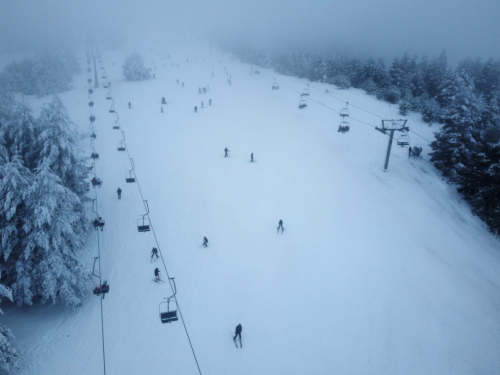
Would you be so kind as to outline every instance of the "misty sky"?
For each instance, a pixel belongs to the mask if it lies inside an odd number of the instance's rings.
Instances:
[[[239,40],[257,47],[274,48],[298,47],[319,50],[346,52],[355,55],[391,58],[406,51],[433,56],[445,50],[451,62],[467,57],[500,58],[500,0],[351,0],[347,1],[329,0],[255,0],[251,1],[229,0],[152,0],[137,1],[124,0],[0,0],[0,51],[33,49],[45,45],[73,45],[85,42],[90,36],[104,44],[133,45],[139,43],[160,43],[171,35],[192,35],[212,40],[223,39]]]

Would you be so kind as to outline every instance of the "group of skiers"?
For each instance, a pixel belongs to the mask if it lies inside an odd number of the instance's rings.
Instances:
[[[225,154],[224,157],[228,157],[229,155],[227,154],[231,151],[226,147],[224,150]],[[252,154],[251,152],[250,158],[250,162],[254,162],[253,152]]]

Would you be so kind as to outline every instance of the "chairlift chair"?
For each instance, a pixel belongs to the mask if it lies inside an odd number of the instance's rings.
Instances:
[[[279,88],[279,86],[276,80],[275,78],[272,86],[272,90],[278,90]]]
[[[149,207],[146,199],[144,202],[146,206],[147,212],[143,215],[141,215],[141,218],[137,220],[137,227],[139,232],[145,232],[150,231],[150,221],[148,216],[149,212]]]
[[[113,129],[120,129],[120,125],[118,120],[115,120],[115,122],[113,126]]]
[[[303,109],[307,107],[307,101],[305,99],[301,99],[298,106],[299,109]]]
[[[305,88],[302,92],[301,96],[310,96],[309,84],[307,84],[307,88]]]
[[[342,108],[339,113],[342,118],[345,119],[343,118],[348,117],[350,116],[350,112],[348,108],[348,104],[350,103],[346,102],[346,107]]]
[[[136,180],[135,172],[132,170],[130,170],[126,175],[126,183],[134,183]]]
[[[110,108],[109,111],[109,113],[115,113],[114,103],[113,103]]]
[[[409,134],[403,134],[399,136],[397,140],[397,145],[401,146],[405,146],[410,144]]]
[[[109,291],[110,288],[108,284],[106,279],[102,284],[103,285],[96,285],[93,290],[93,293],[96,295],[106,294],[110,292]]]
[[[170,323],[178,320],[177,312],[178,306],[175,298],[176,292],[175,278],[169,278],[173,283],[174,290],[174,294],[167,298],[163,298],[167,301],[160,302],[159,307],[159,313],[160,319],[162,323]]]
[[[350,127],[349,128],[349,123],[345,121],[342,121],[339,126],[338,131],[339,132],[343,133],[348,132]]]
[[[121,141],[119,142],[117,147],[118,151],[126,151],[125,144],[125,142],[123,141]]]
[[[111,95],[111,91],[109,89],[106,97],[107,100],[111,100],[112,99]]]

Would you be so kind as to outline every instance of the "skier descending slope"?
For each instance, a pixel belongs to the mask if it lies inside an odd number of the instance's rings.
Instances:
[[[162,280],[160,278],[160,272],[159,268],[155,268],[154,273],[155,277],[154,281],[158,282],[162,282]]]
[[[281,227],[281,233],[282,235],[284,231],[283,222],[280,218],[279,224],[277,230],[278,234]]]
[[[235,332],[235,336],[233,337],[233,341],[234,341],[237,348],[238,348],[237,341],[236,343],[236,339],[239,335],[240,346],[242,349],[242,337],[241,339],[242,325],[240,324],[239,323],[236,327]]]
[[[225,153],[224,157],[228,157],[228,152],[231,150],[228,150],[227,146],[224,150]]]
[[[121,199],[121,195],[122,191],[120,187],[117,189],[118,199]]]
[[[155,247],[153,247],[151,253],[151,261],[152,261],[154,256],[156,256],[156,260],[155,258],[156,261],[159,257],[158,253],[158,249]]]
[[[208,240],[204,235],[203,242],[202,246],[206,248],[207,246],[208,248]]]

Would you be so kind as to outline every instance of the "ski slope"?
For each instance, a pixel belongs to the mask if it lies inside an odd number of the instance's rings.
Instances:
[[[98,232],[103,279],[108,280],[111,290],[103,302],[106,374],[198,374],[198,370],[182,321],[161,325],[157,305],[172,293],[168,285],[152,282],[155,266],[166,276],[161,261],[150,263],[151,248],[158,245],[152,232],[138,234],[135,221],[145,212],[140,193],[148,202],[156,239],[171,277],[176,277],[178,301],[202,374],[317,374],[500,374],[500,268],[499,243],[445,182],[426,159],[407,159],[408,149],[393,145],[388,173],[382,171],[388,137],[368,125],[351,120],[348,134],[337,133],[340,116],[313,100],[340,111],[344,103],[323,93],[326,87],[339,98],[389,119],[400,118],[397,108],[355,89],[340,91],[329,85],[313,83],[308,108],[298,110],[299,94],[307,82],[261,69],[261,74],[250,76],[250,67],[200,41],[174,44],[166,41],[152,49],[144,46],[140,51],[151,68],[156,63],[155,80],[133,83],[124,81],[120,65],[133,49],[116,50],[100,48],[129,152],[134,161],[138,184],[125,184],[125,175],[131,168],[127,153],[116,151],[121,131],[111,129],[116,115],[110,113],[105,89],[95,89],[93,97],[96,126],[97,176],[105,182],[97,192],[99,214],[107,221],[103,232]],[[100,299],[92,295],[90,284],[88,298],[79,309],[56,305],[5,309],[6,319],[26,355],[21,374],[103,374]],[[61,95],[71,116],[84,132],[89,129],[85,73],[75,79],[75,90]],[[437,129],[421,122],[418,115],[410,115],[409,128],[429,140]],[[97,233],[91,232],[83,259],[90,269],[97,252]],[[351,107],[351,117],[379,126],[379,117]],[[236,349],[231,337],[238,322],[243,325],[243,349]],[[411,133],[412,145],[424,146],[424,158],[430,150],[424,140]],[[280,218],[286,230],[282,236],[275,231]],[[81,141],[86,153],[90,155],[89,137]],[[281,84],[279,90],[270,90],[274,76]],[[198,88],[209,85],[207,94],[198,94]],[[204,235],[211,247],[200,248]],[[116,188],[122,188],[122,200],[117,200]],[[160,113],[162,96],[169,102]],[[232,85],[228,85],[226,71],[231,75]],[[224,147],[231,151],[224,159]],[[172,60],[161,59],[170,53]],[[249,163],[253,151],[255,163]]]

